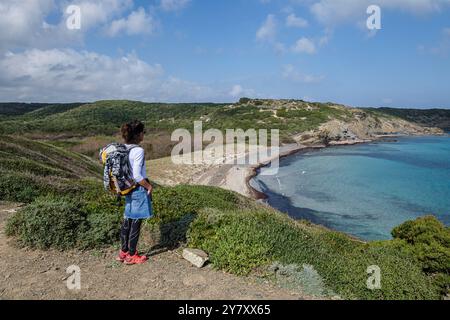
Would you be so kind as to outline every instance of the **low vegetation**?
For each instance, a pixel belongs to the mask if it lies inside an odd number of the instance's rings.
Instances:
[[[377,242],[367,244],[353,240],[344,234],[334,232],[303,222],[296,222],[276,211],[256,204],[234,193],[211,187],[178,186],[173,188],[157,187],[154,196],[155,219],[150,220],[144,231],[149,233],[156,228],[161,232],[160,238],[163,245],[173,247],[185,242],[190,246],[202,248],[209,253],[214,267],[239,275],[246,275],[256,270],[267,270],[275,262],[287,265],[311,265],[322,278],[328,292],[335,292],[344,298],[357,299],[438,299],[443,290],[441,283],[425,270],[427,258],[422,257],[404,240]],[[63,250],[76,248],[83,249],[104,247],[117,243],[120,222],[123,208],[116,205],[114,198],[106,194],[99,196],[100,184],[92,181],[84,184],[84,192],[77,197],[51,195],[38,197],[29,205],[10,218],[7,225],[7,234],[18,238],[20,244],[41,249],[55,248]],[[369,290],[366,286],[367,275],[366,270],[369,265],[377,265],[382,269],[382,290]]]
[[[302,282],[309,275],[326,288],[319,291],[351,299],[437,299],[448,293],[449,279],[449,230],[431,216],[403,224],[393,231],[394,240],[365,243],[353,239],[344,234],[328,230],[303,221],[295,221],[277,211],[256,203],[235,193],[212,187],[188,186],[167,187],[157,186],[153,196],[154,218],[145,225],[144,233],[159,232],[160,245],[174,247],[181,244],[201,248],[209,253],[214,267],[239,275],[246,275],[253,272],[269,276],[272,270],[282,270]],[[8,235],[16,238],[21,245],[42,249],[91,249],[115,245],[119,238],[119,228],[123,207],[117,205],[115,198],[103,191],[101,183],[101,167],[89,157],[66,149],[80,148],[81,144],[68,138],[47,142],[37,142],[16,135],[0,135],[0,201],[7,200],[28,204],[8,220],[6,231]],[[130,114],[146,119],[147,123],[162,130],[183,124],[190,129],[193,120],[202,119],[211,127],[224,128],[228,126],[245,128],[256,123],[262,128],[272,128],[276,124],[292,133],[316,126],[331,117],[347,117],[346,112],[327,104],[305,104],[305,109],[291,110],[280,108],[273,117],[273,111],[264,109],[264,101],[255,106],[250,98],[231,108],[217,105],[170,105],[129,102],[102,102],[79,106],[67,106],[63,112],[54,113],[51,106],[32,111],[39,114],[32,118],[29,112],[21,115],[5,115],[0,124],[0,132],[32,134],[46,129],[50,133],[89,135],[93,133],[91,147],[79,151],[94,157],[97,146],[105,141]],[[382,273],[382,287],[378,290],[367,290],[367,266],[378,265]]]
[[[0,104],[0,134],[18,134],[37,139],[93,157],[95,156],[98,148],[108,142],[120,139],[117,134],[122,123],[138,118],[144,122],[149,130],[144,146],[149,159],[153,159],[168,156],[176,142],[171,141],[171,134],[175,128],[183,128],[193,131],[193,121],[202,121],[204,130],[212,128],[221,130],[230,129],[268,129],[279,129],[281,142],[293,142],[294,137],[314,129],[331,120],[354,121],[371,115],[375,120],[400,118],[426,125],[448,126],[448,110],[415,111],[404,109],[361,109],[357,112],[351,109],[331,103],[306,102],[301,100],[263,100],[243,98],[236,104],[175,104],[149,103],[121,100],[101,101],[84,104],[79,103],[69,104],[30,104],[10,103]]]
[[[86,157],[46,143],[33,141],[19,137],[7,136],[0,136],[0,169],[2,173],[2,177],[0,180],[0,199],[4,200],[29,203],[39,196],[43,195],[52,194],[71,193],[76,194],[80,192],[81,188],[78,182],[85,177],[100,177],[101,167],[90,159]]]
[[[21,115],[49,106],[49,104],[37,103],[0,103],[0,115],[5,116],[16,116]],[[57,106],[62,106],[60,105],[54,105]]]
[[[413,221],[409,221],[395,228],[392,232],[393,237],[402,244],[402,247],[408,252],[414,255],[421,264],[424,271],[433,278],[442,290],[443,295],[450,291],[450,228],[445,226],[433,216],[425,216]]]
[[[21,245],[42,249],[56,248],[62,250],[78,248],[83,249],[94,248],[114,244],[118,238],[121,217],[117,208],[112,205],[112,201],[107,201],[101,196],[96,202],[88,201],[75,197],[49,195],[39,197],[34,201],[9,219],[6,230],[7,235],[17,237]]]
[[[182,127],[191,128],[193,120],[209,113],[220,107],[220,105],[206,104],[170,104],[148,103],[129,101],[101,101],[78,106],[74,105],[64,105],[61,109],[50,106],[14,117],[9,118],[0,124],[0,132],[7,133],[44,133],[85,136],[102,135],[113,135],[117,133],[122,123],[136,119],[141,119],[151,128],[164,130]]]
[[[352,240],[344,234],[323,229],[300,222],[296,222],[272,210],[259,208],[258,210],[229,211],[203,210],[191,226],[189,237],[190,245],[202,248],[211,254],[211,259],[216,267],[238,274],[247,274],[256,268],[276,262],[286,265],[312,265],[328,287],[342,296],[351,299],[439,299],[437,283],[423,272],[423,266],[417,260],[417,256],[406,250],[398,243],[393,246],[391,241],[364,243]],[[366,270],[371,265],[378,265],[382,273],[382,286],[380,290],[368,290],[366,283],[368,276]]]
[[[425,126],[432,127],[438,127],[447,131],[450,131],[450,110],[446,109],[410,109],[388,108],[380,108],[378,109],[370,109],[371,111],[375,111],[380,114],[384,115],[388,115],[398,117],[408,121],[414,122]]]
[[[156,132],[171,132],[177,128],[185,128],[193,131],[193,121],[202,121],[205,129],[213,128],[222,130],[238,128],[246,130],[251,128],[258,129],[280,129],[284,140],[288,140],[292,135],[315,128],[321,124],[333,118],[343,118],[351,116],[351,113],[347,112],[342,108],[334,108],[332,104],[314,103],[295,101],[293,107],[288,109],[284,108],[267,108],[260,100],[250,100],[246,103],[239,103],[231,106],[222,104],[170,104],[148,103],[129,101],[103,101],[82,105],[72,104],[56,106],[52,105],[13,117],[8,118],[0,123],[0,133],[7,134],[17,133],[38,134],[60,134],[64,136],[78,136],[115,135],[122,123],[138,118],[144,121],[147,126]]]
[[[302,101],[292,101],[290,106],[268,106],[269,100],[247,100],[233,105],[217,104],[175,104],[147,103],[132,101],[102,101],[86,104],[57,104],[53,105],[37,104],[0,104],[0,135],[21,135],[95,158],[99,148],[111,142],[122,140],[117,134],[121,124],[136,118],[144,121],[148,130],[143,146],[148,160],[169,156],[173,147],[179,141],[171,141],[171,134],[175,129],[182,128],[193,131],[193,121],[202,121],[204,130],[212,128],[224,131],[228,129],[267,129],[270,139],[270,129],[279,129],[281,142],[293,142],[292,137],[299,133],[314,129],[331,119],[342,119],[351,118],[352,114],[343,108],[335,108],[333,104],[309,103]]]

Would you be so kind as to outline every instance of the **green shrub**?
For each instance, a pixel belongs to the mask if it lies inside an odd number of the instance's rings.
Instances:
[[[48,195],[36,198],[33,202],[9,218],[7,223],[6,232],[8,236],[15,236],[22,245],[40,249],[48,249],[53,248],[63,250],[78,248],[82,249],[102,247],[106,245],[110,245],[118,241],[122,216],[120,208],[114,206],[110,196],[100,196],[94,201],[81,200],[82,195],[73,197]]]
[[[80,208],[79,204],[68,198],[57,197],[39,197],[32,203],[10,218],[7,224],[7,234],[17,236],[21,244],[40,249],[48,249],[52,247],[59,249],[70,249],[76,247],[79,234],[85,232],[87,227],[86,220],[86,213]]]
[[[305,264],[301,266],[296,264],[284,265],[278,262],[275,262],[270,266],[269,271],[275,274],[276,281],[280,285],[291,290],[296,290],[308,295],[319,297],[333,297],[337,295],[334,292],[329,290],[325,285],[322,278],[318,273],[313,266]]]
[[[52,188],[47,184],[42,181],[30,174],[21,174],[5,173],[0,180],[0,199],[8,201],[29,203],[30,202],[37,197],[41,195],[44,195],[52,191]]]
[[[123,217],[123,207],[115,205],[113,197],[107,195],[103,195],[94,200],[88,201],[83,205],[83,209],[86,213],[86,223],[87,227],[79,237],[79,247],[83,249],[102,247],[118,242],[120,233],[120,227]]]
[[[382,243],[366,244],[351,239],[344,234],[306,225],[291,220],[272,210],[260,209],[256,211],[252,210],[225,212],[214,210],[203,210],[191,225],[188,236],[190,246],[202,248],[209,253],[214,266],[236,274],[247,274],[255,268],[277,262],[287,265],[310,265],[315,268],[329,289],[346,298],[371,299],[439,299],[439,289],[434,286],[430,278],[424,274],[419,263],[409,254],[393,246]],[[366,283],[368,276],[366,269],[373,264],[379,266],[382,271],[382,288],[378,290],[368,290]]]
[[[240,97],[239,104],[246,104],[250,102],[251,100],[251,99],[246,97],[242,97],[241,99]]]
[[[49,176],[51,175],[65,177],[73,177],[71,174],[59,169],[54,168],[48,165],[43,164],[33,160],[24,158],[6,156],[5,153],[0,151],[0,169],[2,172],[9,171],[16,171],[19,167],[21,172],[26,172],[31,173],[35,175],[42,176]]]
[[[37,176],[27,172],[22,172],[10,173],[8,172],[3,174],[0,180],[0,200],[25,203],[31,203],[36,197],[43,196],[50,194],[57,195],[66,195],[79,194],[83,192],[83,188],[82,181],[77,179],[70,179],[53,176],[45,177]]]
[[[50,190],[44,189],[34,193],[35,188],[31,188],[25,200],[30,200],[31,204],[12,217],[8,224],[8,234],[16,236],[25,245],[43,249],[54,248],[63,249],[78,248],[83,249],[100,247],[112,244],[119,240],[120,225],[123,215],[123,198],[119,206],[114,196],[105,192],[101,184],[97,180],[89,179],[83,179],[74,185],[80,190],[68,196],[66,192],[58,195]],[[179,186],[177,187],[156,187],[153,196],[153,207],[156,218],[148,220],[148,225],[154,229],[159,229],[160,244],[167,247],[174,247],[185,241],[187,230],[194,217],[202,208],[211,207],[230,210],[235,209],[243,202],[236,194],[218,188],[194,186]],[[41,196],[40,192],[47,192],[47,196]],[[51,225],[58,222],[57,226],[53,229]],[[72,230],[66,233],[66,227]]]
[[[182,185],[174,187],[165,187],[155,188],[153,195],[153,208],[155,215],[155,219],[150,223],[168,223],[180,220],[186,215],[198,213],[200,209],[207,208],[214,208],[224,210],[229,210],[237,208],[241,202],[239,196],[231,192],[219,188],[200,186],[185,186]]]
[[[409,248],[422,263],[424,270],[431,273],[438,272],[450,273],[450,228],[446,227],[438,220],[433,216],[426,216],[413,221],[408,221],[392,230],[392,234],[395,239],[403,239],[409,246]]]
[[[186,234],[189,226],[199,211],[205,208],[214,208],[222,210],[233,210],[247,204],[251,200],[244,200],[244,198],[232,192],[215,187],[195,186],[180,185],[175,187],[162,187],[158,186],[154,189],[153,196],[153,208],[154,218],[149,220],[147,224],[151,233],[157,238],[158,245],[163,247],[172,248],[176,247],[186,242]]]
[[[422,265],[423,270],[428,273],[433,275],[435,282],[441,287],[444,294],[449,291],[450,285],[450,228],[446,227],[437,219],[433,216],[418,217],[415,221],[408,221],[395,228],[392,232],[394,238],[400,240],[403,245],[403,249],[413,254]]]
[[[199,247],[208,252],[215,267],[239,275],[245,275],[251,272],[255,268],[268,263],[271,243],[265,240],[264,233],[258,232],[261,230],[257,219],[245,218],[240,214],[233,212],[223,214],[219,211],[210,209],[208,210],[203,210],[192,224],[188,234],[189,245],[195,247]]]

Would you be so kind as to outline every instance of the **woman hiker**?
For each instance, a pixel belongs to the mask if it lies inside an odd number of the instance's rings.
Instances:
[[[144,149],[139,144],[143,141],[145,132],[143,123],[138,120],[125,124],[121,128],[121,133],[127,147],[131,149],[129,155],[130,166],[132,169],[133,178],[138,185],[130,194],[126,195],[125,204],[124,220],[121,229],[121,250],[116,260],[123,262],[128,265],[140,264],[144,263],[148,260],[147,256],[138,254],[137,247],[142,222],[146,219],[153,217],[151,201],[152,186],[149,182],[146,172],[145,155]]]

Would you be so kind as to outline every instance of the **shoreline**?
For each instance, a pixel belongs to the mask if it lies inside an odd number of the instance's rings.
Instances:
[[[344,141],[340,143],[336,144],[327,145],[321,144],[305,146],[306,145],[298,145],[298,147],[288,151],[280,153],[279,158],[280,160],[289,156],[303,152],[319,150],[331,147],[344,146],[351,146],[353,145],[369,143],[380,140],[384,138],[393,138],[399,136],[385,136],[370,140]],[[271,162],[271,160],[265,161],[251,168],[250,172],[247,176],[245,180],[245,185],[254,200],[266,200],[269,198],[267,194],[258,190],[251,186],[250,182],[253,178],[257,177],[261,168],[268,166]]]
[[[260,169],[266,167],[272,162],[270,161],[266,162],[263,162],[255,166],[250,169],[250,174],[248,174],[245,180],[245,184],[250,193],[254,196],[251,197],[256,200],[265,200],[269,197],[264,193],[258,190],[251,186],[250,181],[257,176],[258,176]],[[280,161],[281,159],[301,152],[305,152],[320,149],[326,148],[326,146],[324,145],[306,146],[298,145],[298,147],[292,150],[287,151],[283,153],[280,153],[279,157]]]
[[[371,139],[347,140],[339,142],[334,143],[329,145],[320,144],[314,145],[298,145],[298,147],[292,150],[280,153],[279,158],[280,159],[302,152],[306,152],[310,151],[323,149],[331,147],[348,146],[377,142],[383,141],[385,139],[389,142],[397,142],[396,138],[418,137],[419,136],[425,137],[442,136],[450,136],[450,134],[444,132],[443,134],[437,135],[430,135],[426,134],[420,135],[393,134],[379,135]],[[267,200],[269,197],[265,193],[258,190],[251,186],[250,181],[258,175],[260,169],[265,167],[270,164],[271,160],[267,161],[264,161],[257,165],[251,168],[250,172],[247,176],[245,180],[245,185],[251,195],[252,198],[256,200]],[[387,140],[392,139],[394,140]]]
[[[269,189],[261,191],[256,189],[251,184],[252,179],[258,176],[261,168],[268,165],[268,163],[262,163],[258,166],[255,166],[246,180],[246,185],[248,189],[250,189],[254,196],[253,198],[257,201],[261,201],[269,207],[282,212],[295,219],[297,219],[289,213],[291,211],[283,211],[287,208],[291,208],[295,211],[297,207],[290,204],[283,205],[283,202],[277,202],[278,196],[285,197],[281,194]],[[346,146],[375,143],[379,142],[382,143],[397,143],[402,141],[396,138],[410,138],[421,137],[425,138],[442,137],[446,137],[450,138],[450,134],[445,134],[441,135],[399,135],[379,136],[370,140],[347,143],[341,143],[327,146],[323,145],[305,146],[300,146],[296,150],[282,154],[280,154],[280,159],[300,152],[305,153],[311,151],[323,149],[330,147]],[[345,231],[340,231],[325,225],[319,222],[315,222],[308,218],[301,218],[309,221],[314,224],[319,225],[327,229],[342,233],[354,239],[365,243],[369,241],[350,234]],[[290,201],[286,198],[290,202]]]
[[[268,197],[265,193],[254,188],[250,182],[254,178],[260,173],[261,168],[267,167],[274,158],[269,156],[253,165],[242,165],[226,162],[234,159],[235,160],[241,157],[247,157],[249,153],[245,152],[237,155],[224,154],[224,162],[213,164],[200,164],[196,165],[184,164],[174,164],[169,157],[152,160],[148,166],[148,174],[153,177],[154,181],[164,185],[173,186],[181,184],[194,185],[201,185],[218,187],[235,192],[255,200],[266,200]],[[369,139],[344,140],[339,142],[332,143],[327,146],[323,144],[302,144],[294,143],[281,146],[277,155],[281,159],[300,152],[304,152],[332,147],[347,146],[360,144],[371,143],[384,140],[394,142],[396,138],[420,136],[435,136],[433,135],[425,135],[386,134],[374,136]]]

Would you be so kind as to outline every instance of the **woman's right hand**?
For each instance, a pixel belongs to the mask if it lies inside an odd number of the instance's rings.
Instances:
[[[140,180],[139,185],[140,185],[146,189],[148,194],[148,195],[152,195],[151,194],[153,190],[153,187],[152,186],[148,180],[149,179],[145,179],[141,181]]]

